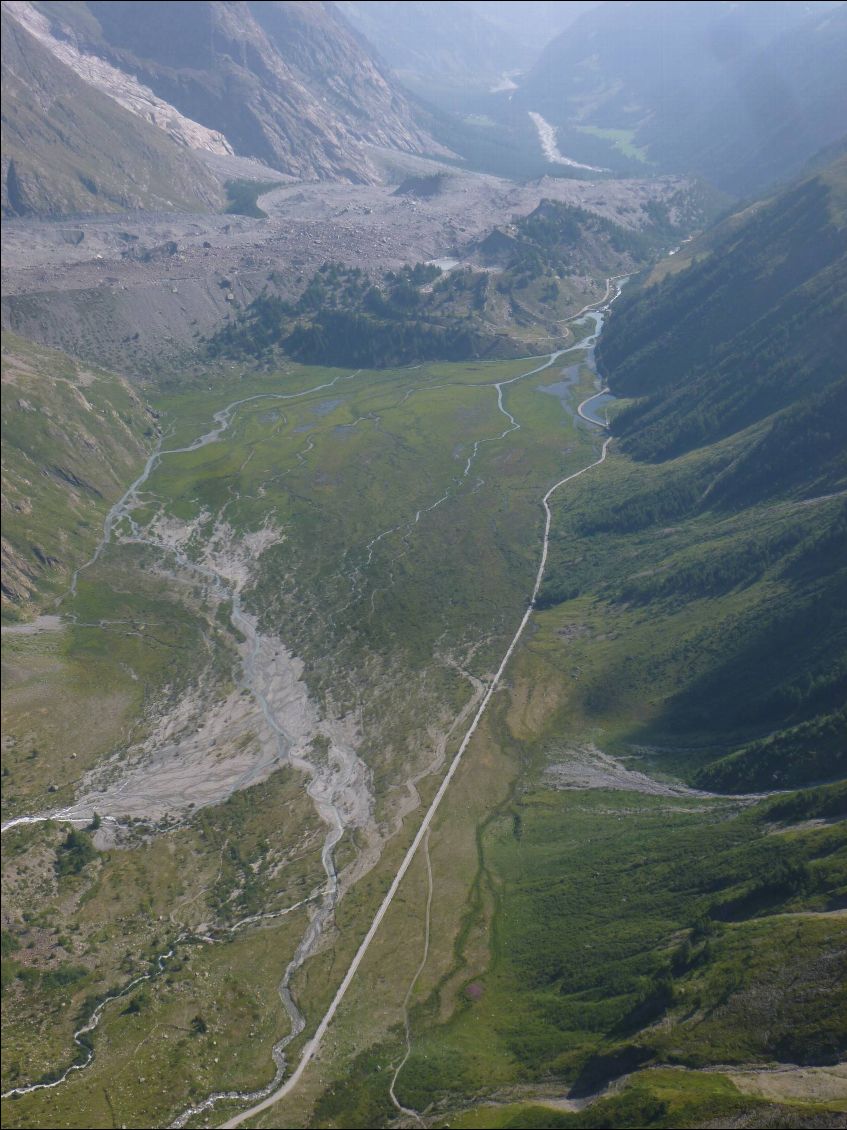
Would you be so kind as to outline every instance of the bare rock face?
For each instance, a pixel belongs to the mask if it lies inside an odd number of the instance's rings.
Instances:
[[[376,182],[380,176],[363,147],[369,143],[414,153],[437,152],[439,147],[414,121],[407,101],[331,4],[284,2],[153,2],[142,5],[120,0],[92,3],[16,3],[11,6],[17,19],[39,24],[41,41],[87,82],[191,148],[255,158],[273,168],[302,179],[337,179],[363,183]]]
[[[126,109],[161,129],[180,145],[221,155],[231,155],[233,151],[224,137],[218,132],[207,128],[181,114],[177,109],[156,96],[153,91],[139,83],[137,79],[113,66],[97,55],[84,53],[70,40],[60,39],[53,35],[50,21],[32,5],[22,0],[7,0],[4,7],[17,21],[61,62],[67,65],[82,80],[111,98]]]
[[[136,208],[199,211],[219,208],[225,198],[221,185],[204,163],[159,129],[82,79],[13,17],[13,12],[3,5],[2,70],[4,96],[2,186],[3,214],[22,215],[93,211],[104,212]]]

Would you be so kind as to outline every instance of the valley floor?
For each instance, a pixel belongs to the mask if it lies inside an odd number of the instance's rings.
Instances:
[[[610,599],[596,578],[632,574],[656,552],[656,536],[634,545],[580,538],[575,519],[602,506],[633,468],[578,409],[597,392],[592,346],[597,315],[574,320],[566,352],[536,359],[366,372],[295,367],[263,376],[235,370],[224,386],[197,383],[154,404],[164,435],[141,472],[105,517],[105,532],[56,604],[62,624],[4,637],[4,1123],[10,1126],[231,1125],[669,1126],[674,1125],[843,1125],[847,1086],[836,1061],[844,1043],[845,845],[828,793],[798,801],[749,787],[728,796],[681,782],[692,770],[639,737],[677,687],[670,675],[697,619]],[[663,634],[667,665],[641,663],[651,633]],[[564,593],[569,571],[591,582]],[[685,553],[683,533],[667,552]]]

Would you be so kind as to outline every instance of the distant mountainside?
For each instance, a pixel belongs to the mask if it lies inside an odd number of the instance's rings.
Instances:
[[[203,211],[219,207],[225,196],[216,178],[199,159],[156,128],[84,82],[4,11],[2,15],[3,146],[2,213],[17,215],[119,210],[126,208]]]
[[[438,0],[434,2],[395,2],[380,0],[342,0],[336,5],[349,21],[378,51],[385,60],[408,81],[436,78],[440,81],[458,80],[469,85],[475,82],[493,81],[503,71],[528,62],[526,46],[511,39],[505,30],[493,24],[469,5]]]
[[[613,430],[638,469],[638,491],[619,483],[617,494],[583,520],[583,533],[613,534],[655,546],[654,566],[620,579],[616,596],[668,626],[663,637],[678,688],[644,732],[656,751],[705,787],[744,789],[814,783],[844,771],[847,729],[843,708],[847,695],[847,191],[847,158],[842,158],[776,195],[739,213],[681,252],[616,304],[599,348],[599,362],[614,393],[631,401],[613,420]]]
[[[404,97],[330,3],[290,2],[152,2],[141,5],[130,1],[81,4],[41,3],[37,8],[50,19],[54,34],[72,40],[80,50],[103,57],[113,65],[132,74],[188,117],[224,135],[236,154],[257,158],[273,167],[296,176],[373,180],[377,176],[362,148],[362,142],[419,152],[432,145],[415,124]]]
[[[808,158],[842,134],[847,93],[847,6],[830,4],[697,2],[605,4],[588,13],[549,45],[514,97],[514,103],[528,111],[537,111],[559,128],[559,146],[571,156],[594,164],[624,167],[636,161],[651,162],[661,168],[698,173],[729,192],[757,192],[782,177],[796,174]]]
[[[515,39],[527,45],[537,52],[544,48],[553,38],[571,24],[583,13],[597,7],[603,0],[521,0],[520,4],[512,0],[467,0],[467,6],[484,16],[489,22],[505,31]]]
[[[348,20],[377,50],[393,69],[422,96],[432,95],[431,83],[453,85],[467,89],[477,85],[491,86],[504,74],[531,66],[546,43],[586,10],[597,5],[589,2],[548,3],[525,0],[519,5],[512,3],[464,3],[453,0],[425,0],[421,2],[393,2],[389,0],[339,0],[337,6]]]
[[[197,197],[210,201],[222,195],[210,174],[193,157],[191,151],[252,158],[296,178],[375,182],[381,178],[366,149],[369,144],[416,153],[440,149],[414,121],[404,95],[332,4],[283,2],[99,3],[29,3],[7,0],[2,7],[14,36],[8,55],[10,144],[13,148],[12,197],[28,149],[34,154],[27,198],[11,211],[57,211],[84,208],[131,206],[198,208]],[[58,157],[57,187],[52,186],[52,163],[44,161],[42,151],[48,144]],[[63,111],[57,95],[80,106],[76,115]],[[22,63],[23,53],[38,60],[32,69]],[[150,183],[145,192],[138,186],[146,177]]]

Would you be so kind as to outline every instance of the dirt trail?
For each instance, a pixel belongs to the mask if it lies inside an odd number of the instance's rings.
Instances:
[[[599,424],[602,426],[608,426],[608,417],[606,416],[604,420],[601,420],[587,411],[587,405],[593,401],[609,394],[609,389],[605,387],[591,397],[581,403],[577,409],[578,415],[583,419],[590,423]]]
[[[427,877],[427,897],[425,906],[424,937],[423,951],[421,961],[408,987],[403,1003],[403,1014],[405,1041],[405,1054],[395,1069],[389,1089],[389,1094],[392,1102],[400,1114],[413,1119],[421,1126],[426,1126],[418,1111],[403,1106],[396,1097],[395,1089],[400,1073],[411,1055],[412,1039],[409,1015],[409,1006],[413,992],[428,960],[431,928],[431,913],[433,894],[433,878],[429,845],[430,833],[428,829],[424,841],[424,848]]]

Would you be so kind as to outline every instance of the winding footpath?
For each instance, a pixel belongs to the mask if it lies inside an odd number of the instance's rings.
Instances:
[[[580,417],[590,423],[596,424],[605,427],[609,427],[609,422],[607,414],[603,420],[587,411],[587,405],[593,401],[610,394],[610,390],[605,387],[598,392],[585,400],[578,405],[577,412]]]

